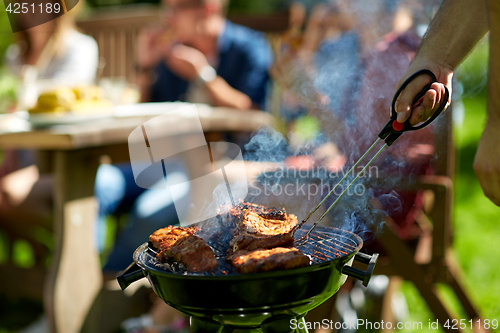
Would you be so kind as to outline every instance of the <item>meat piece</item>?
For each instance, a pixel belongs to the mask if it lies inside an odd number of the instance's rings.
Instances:
[[[158,254],[157,259],[162,262],[169,260],[174,260],[175,262],[182,263],[188,272],[206,272],[214,270],[218,267],[218,263],[212,250],[208,244],[200,237],[193,235],[189,235],[179,239],[171,246]]]
[[[217,231],[212,233],[209,239],[213,239],[216,242],[222,244],[227,244],[228,248],[224,249],[227,250],[229,255],[233,252],[233,249],[228,247],[233,236],[237,237],[240,236],[236,243],[241,243],[243,247],[248,246],[243,244],[245,244],[253,242],[257,240],[254,236],[239,235],[242,233],[236,229],[244,219],[246,213],[251,212],[265,219],[269,219],[279,221],[287,221],[287,216],[288,216],[283,208],[269,208],[261,205],[245,202],[241,200],[237,205],[224,205],[219,208],[217,217],[218,225]],[[256,249],[265,246],[271,247],[272,245],[262,245],[260,243],[255,246],[250,248]],[[276,242],[268,237],[264,240],[275,245]]]
[[[169,226],[158,230],[149,236],[149,239],[153,246],[160,251],[168,249],[171,246],[178,240],[182,238],[187,236],[192,235],[200,229],[193,227],[187,227]]]
[[[254,273],[275,270],[295,268],[309,265],[310,260],[309,257],[296,248],[288,248],[279,247],[271,249],[264,249],[252,251],[241,250],[233,254],[228,260],[238,273]]]
[[[247,211],[251,211],[264,218],[269,219],[285,221],[287,217],[286,211],[282,208],[273,207],[269,208],[261,205],[240,201],[240,203],[236,205],[227,205],[221,206],[218,212],[218,218],[224,225],[228,226],[232,225],[233,226],[237,224],[241,219]]]
[[[239,250],[246,250],[267,249],[275,247],[286,247],[293,246],[294,240],[292,230],[298,223],[296,215],[290,214],[286,215],[286,220],[277,220],[265,218],[252,211],[246,211],[237,225],[233,238],[230,242],[230,248],[228,251],[228,256]]]
[[[249,203],[241,201],[241,210],[243,211],[245,210],[253,212],[262,217],[266,219],[279,220],[284,221],[288,218],[286,212],[283,208],[271,207],[270,208],[252,203]]]
[[[289,233],[297,223],[297,218],[294,214],[289,214],[285,219],[281,220],[277,219],[273,219],[266,217],[260,215],[252,211],[248,211],[244,214],[243,218],[237,226],[237,230],[240,232],[245,232],[253,234],[267,235],[271,235],[284,234]]]

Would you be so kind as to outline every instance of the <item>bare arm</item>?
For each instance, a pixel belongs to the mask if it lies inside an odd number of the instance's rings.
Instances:
[[[237,108],[242,109],[248,109],[252,107],[252,102],[249,96],[233,88],[221,77],[217,76],[214,80],[206,84],[205,87],[212,101],[212,105],[217,106],[224,106]]]
[[[500,123],[500,1],[489,0],[489,10],[490,32],[489,76],[488,87],[488,113],[489,117],[488,120],[493,122],[498,126]]]
[[[488,30],[486,0],[444,0],[438,12],[432,21],[427,32],[420,45],[415,58],[407,71],[398,84],[398,87],[409,76],[419,70],[425,68],[430,70],[436,75],[438,82],[432,86],[425,96],[421,106],[416,107],[412,112],[412,100],[422,88],[430,82],[430,78],[422,75],[406,88],[401,95],[396,106],[396,112],[398,112],[398,122],[404,122],[411,115],[410,121],[413,125],[430,117],[437,109],[441,103],[444,96],[444,84],[451,91],[451,82],[454,70],[463,60]]]
[[[488,93],[488,117],[483,134],[479,143],[474,162],[474,169],[485,195],[497,205],[500,206],[500,123],[500,2],[496,0],[489,0],[490,43],[489,64]]]
[[[417,53],[417,58],[424,57],[452,70],[454,70],[464,59],[488,30],[486,0],[444,0],[440,8],[435,17],[432,21]]]
[[[179,44],[172,47],[171,51],[166,57],[166,64],[170,70],[180,77],[188,81],[195,81],[200,74],[204,67],[209,65],[206,57],[199,51],[191,47]],[[211,104],[215,106],[225,106],[243,109],[251,107],[252,103],[251,98],[242,92],[231,87],[222,77],[218,76],[212,81],[204,85],[211,101]]]

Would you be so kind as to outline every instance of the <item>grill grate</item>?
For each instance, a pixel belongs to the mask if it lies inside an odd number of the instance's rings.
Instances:
[[[311,234],[308,243],[296,247],[311,258],[311,264],[318,264],[333,260],[350,254],[358,250],[362,244],[361,238],[354,234],[340,229],[322,226],[318,226]],[[152,268],[183,275],[201,275],[214,276],[238,274],[231,265],[226,262],[226,253],[229,248],[227,242],[217,241],[210,239],[205,239],[211,247],[219,264],[219,268],[216,272],[202,273],[187,273],[180,263],[161,263],[156,260],[157,253],[150,243],[143,248],[139,248],[136,252],[137,256],[145,255],[139,261],[145,263]],[[296,241],[305,234],[311,226],[307,225],[296,231],[295,236]]]
[[[326,232],[323,226],[322,230],[318,230],[311,233],[308,243],[296,247],[299,249],[311,258],[314,263],[321,263],[326,261],[333,260],[353,252],[357,249],[360,244],[356,240],[352,235],[345,232],[334,232],[340,229],[327,230]],[[306,227],[296,231],[295,239],[299,239],[307,233]]]

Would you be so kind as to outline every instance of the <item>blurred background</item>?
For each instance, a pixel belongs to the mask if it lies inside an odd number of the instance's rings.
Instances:
[[[472,166],[476,148],[486,119],[486,87],[488,55],[488,42],[486,37],[457,71],[454,92],[453,126],[456,151],[455,179],[453,211],[453,248],[460,265],[465,273],[465,287],[482,312],[483,318],[500,320],[500,267],[493,258],[500,258],[500,247],[496,246],[500,240],[499,209],[484,196],[475,176]],[[85,6],[77,20],[78,27],[95,38],[101,48],[100,38],[106,38],[105,34],[124,30],[123,21],[117,20],[134,12],[135,16],[154,17],[159,9],[159,2],[143,0],[86,0]],[[288,11],[292,3],[287,0],[231,0],[228,10],[229,18],[241,23],[247,23],[256,29],[267,30],[271,44],[282,29],[288,29]],[[42,302],[10,296],[0,295],[0,332],[15,332],[36,320],[43,312]],[[283,108],[275,107],[275,102],[270,98],[267,109],[282,119],[276,128],[289,137],[301,141],[314,136],[320,125],[308,115],[293,116],[293,126],[288,123],[289,119],[280,114]],[[11,249],[2,230],[0,230],[0,264],[12,256],[14,265],[26,268],[32,267],[35,263],[34,250],[26,240],[17,240]],[[432,315],[416,289],[411,283],[404,281],[401,289],[408,307],[408,316],[404,321],[419,321],[427,324]],[[4,64],[0,66],[0,113],[6,113],[15,102],[19,92],[20,83]],[[98,75],[102,78],[109,77],[134,82],[133,62],[123,58],[112,64],[108,58],[101,61]],[[5,11],[4,3],[0,1],[0,59],[4,59],[7,47],[15,41]],[[459,318],[465,317],[449,287],[442,285],[438,290]],[[53,245],[53,236],[50,231],[38,228],[34,237],[50,249]],[[326,1],[302,0],[302,4],[309,16],[313,7]],[[116,222],[109,219],[109,229],[116,228]],[[404,329],[400,332],[418,332]],[[107,242],[108,246],[113,241],[111,237]],[[107,23],[110,29],[102,28]],[[102,50],[104,55],[110,51]]]

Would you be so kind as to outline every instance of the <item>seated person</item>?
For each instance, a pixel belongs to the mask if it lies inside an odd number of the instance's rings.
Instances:
[[[164,0],[165,14],[162,28],[146,30],[140,35],[138,49],[138,81],[143,101],[155,102],[172,101],[202,102],[217,106],[223,106],[244,109],[264,107],[268,82],[268,69],[272,60],[271,52],[263,34],[230,22],[223,17],[223,0]],[[96,182],[96,195],[100,203],[99,215],[101,231],[104,224],[104,217],[115,212],[118,206],[130,209],[129,219],[127,225],[118,236],[105,268],[108,271],[120,271],[127,267],[132,258],[133,251],[147,239],[147,235],[158,229],[167,225],[179,223],[173,202],[172,195],[169,190],[147,190],[140,188],[135,184],[129,162],[118,165],[104,165],[99,169]],[[187,180],[186,171],[180,160],[166,168]],[[189,188],[185,188],[183,193],[174,193],[188,205],[189,201]]]
[[[268,78],[268,69],[272,62],[270,49],[263,34],[232,23],[222,16],[224,0],[163,0],[166,11],[164,29],[148,30],[141,34],[139,39],[138,58],[139,80],[143,101],[159,102],[164,101],[185,101],[195,103],[203,102],[215,106],[223,106],[246,109],[253,107],[259,109],[264,108]]]

